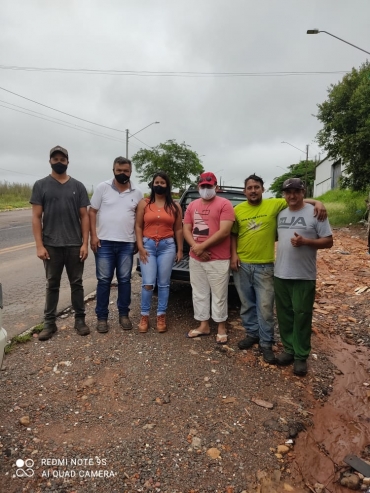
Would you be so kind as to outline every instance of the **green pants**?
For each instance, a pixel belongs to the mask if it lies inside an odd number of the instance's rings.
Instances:
[[[311,332],[313,307],[315,296],[315,291],[316,281],[310,280],[299,280],[283,279],[274,277],[274,285],[277,316],[282,344],[286,353],[294,354],[295,359],[302,360],[306,360],[310,354],[311,346]]]

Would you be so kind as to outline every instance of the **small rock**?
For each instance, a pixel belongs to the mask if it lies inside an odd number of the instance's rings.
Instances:
[[[293,492],[294,490],[294,488],[290,485],[288,483],[284,483],[283,486],[284,491],[288,491]]]
[[[216,459],[220,457],[220,451],[216,448],[211,448],[207,450],[207,455],[211,457],[212,459]]]
[[[228,397],[224,396],[222,402],[227,404],[231,403],[235,403],[237,399],[234,397]]]
[[[261,407],[263,407],[267,409],[273,409],[274,406],[273,403],[259,399],[253,398],[250,400],[255,403],[257,405]]]
[[[89,377],[83,381],[82,386],[83,387],[91,387],[95,382],[95,380],[91,377]]]
[[[360,486],[360,479],[357,475],[353,474],[348,474],[350,475],[344,476],[341,478],[340,483],[341,485],[353,490],[358,490]]]
[[[28,416],[25,416],[21,417],[19,421],[22,425],[27,427],[28,425],[29,427],[30,421],[30,417]]]
[[[324,493],[325,489],[325,486],[323,484],[319,483],[315,483],[314,488],[315,493]]]
[[[143,429],[149,429],[149,430],[154,428],[156,425],[153,423],[149,424],[147,424],[143,426]]]
[[[201,446],[201,439],[195,436],[194,436],[191,443],[192,448],[197,449],[199,449]]]
[[[290,448],[286,445],[279,445],[277,448],[277,452],[280,454],[284,455],[289,452]]]

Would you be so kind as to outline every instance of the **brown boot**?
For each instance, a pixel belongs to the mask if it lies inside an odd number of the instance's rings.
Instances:
[[[162,333],[167,331],[166,320],[166,315],[164,314],[162,314],[157,316],[157,327],[156,327],[158,332]]]
[[[141,318],[138,327],[139,329],[139,333],[145,333],[148,331],[149,325],[149,316],[147,315],[141,315]]]

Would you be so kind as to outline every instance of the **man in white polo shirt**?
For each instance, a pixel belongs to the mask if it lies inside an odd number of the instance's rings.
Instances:
[[[91,199],[91,206],[89,210],[90,222],[90,245],[95,255],[97,283],[96,299],[97,331],[105,334],[109,329],[108,323],[110,287],[115,271],[118,283],[118,290],[117,305],[119,313],[119,323],[124,330],[132,330],[132,324],[128,316],[131,299],[131,275],[135,245],[134,225],[137,205],[143,197],[142,192],[131,183],[130,178],[132,171],[131,160],[121,157],[114,159],[113,168],[114,178],[101,183],[97,187]]]

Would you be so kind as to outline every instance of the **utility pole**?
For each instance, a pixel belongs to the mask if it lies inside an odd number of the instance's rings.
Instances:
[[[129,129],[126,129],[126,157],[128,160],[128,149],[129,133]]]
[[[150,126],[154,124],[158,124],[161,122],[156,121],[154,122],[153,122],[136,132],[130,136],[129,135],[129,129],[127,129],[125,130],[126,134],[126,157],[128,160],[128,148],[129,138],[134,136],[135,135],[139,133]]]
[[[306,157],[305,174],[305,180],[306,192],[308,189],[307,175],[308,161],[309,145],[306,145]]]

